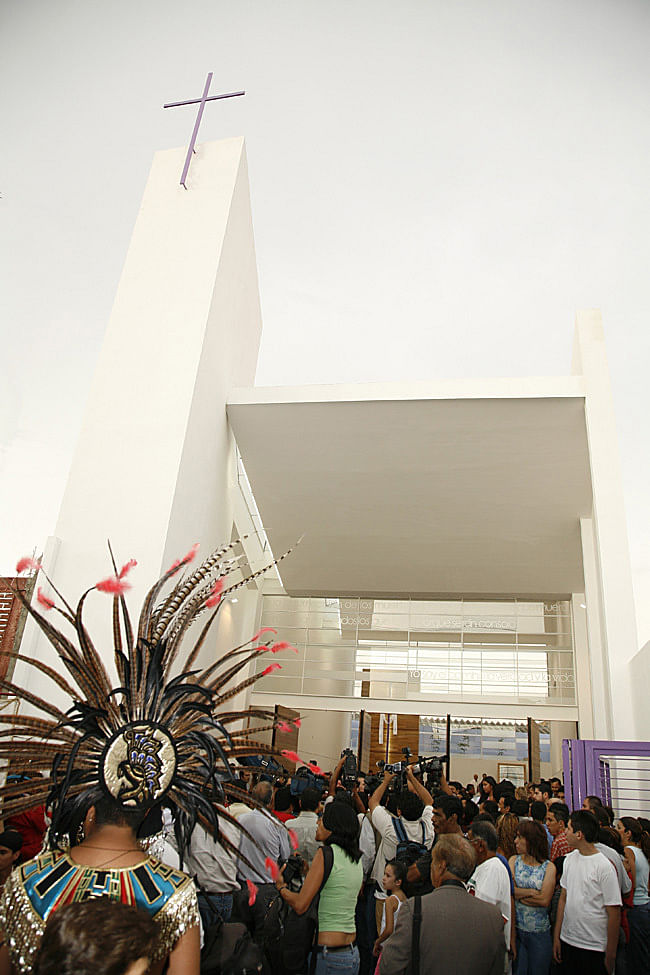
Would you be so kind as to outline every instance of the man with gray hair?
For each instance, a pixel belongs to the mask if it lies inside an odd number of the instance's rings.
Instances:
[[[267,858],[278,864],[284,861],[290,856],[291,850],[288,832],[270,811],[273,793],[272,784],[266,781],[261,781],[252,790],[251,796],[263,805],[264,810],[255,809],[240,816],[238,822],[250,835],[252,839],[242,833],[239,847],[240,855],[248,860],[248,865],[243,859],[239,859],[237,876],[243,888],[247,887],[246,881],[251,880],[258,888],[258,895],[251,912],[254,932],[261,926],[268,903],[275,894],[276,889],[266,865]]]
[[[404,901],[398,915],[394,933],[384,944],[379,967],[379,975],[404,975],[408,972],[418,975],[447,975],[451,971],[465,971],[474,975],[503,975],[505,952],[502,917],[498,908],[470,895],[465,887],[476,867],[476,856],[469,842],[460,836],[442,835],[432,849],[431,878],[434,889],[432,893]]]

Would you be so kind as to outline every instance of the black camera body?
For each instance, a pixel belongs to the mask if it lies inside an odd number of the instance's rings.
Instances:
[[[418,761],[413,770],[415,774],[422,775],[423,779],[426,775],[426,785],[429,791],[440,791],[441,777],[444,771],[444,766],[448,760],[447,754],[441,756],[431,756],[427,758],[419,756]]]
[[[382,761],[376,762],[382,773],[392,773],[394,777],[387,790],[392,793],[401,793],[407,786],[407,780],[406,771],[410,763],[411,753],[410,748],[406,747],[401,750],[405,759],[397,763],[389,764]]]
[[[344,761],[341,773],[341,779],[343,786],[346,790],[352,790],[358,780],[358,769],[356,757],[352,749],[347,748],[342,751],[341,758],[344,758]]]
[[[299,890],[301,886],[305,870],[305,861],[299,854],[293,853],[287,860],[284,868],[283,877],[284,882],[288,884],[293,890]]]

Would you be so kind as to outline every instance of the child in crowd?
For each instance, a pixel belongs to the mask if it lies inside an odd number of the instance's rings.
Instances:
[[[374,943],[374,956],[380,956],[382,945],[393,933],[396,919],[402,903],[406,900],[406,896],[402,888],[407,876],[407,864],[394,859],[386,863],[382,883],[388,895],[384,903],[380,934]],[[379,966],[378,961],[377,970]]]

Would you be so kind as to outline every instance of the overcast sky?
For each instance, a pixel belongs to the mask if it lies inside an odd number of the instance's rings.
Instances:
[[[213,92],[246,89],[246,97],[207,105],[199,141],[244,134],[247,144],[264,327],[257,377],[258,385],[422,379],[449,376],[551,375],[569,373],[575,310],[595,306],[603,311],[619,434],[641,643],[650,638],[650,532],[646,501],[650,456],[645,423],[650,351],[649,320],[650,4],[645,0],[327,0],[184,0],[2,0],[0,7],[0,275],[3,368],[0,389],[0,572],[11,572],[17,556],[41,545],[54,526],[92,374],[154,151],[188,143],[196,108],[162,109],[162,102],[200,96],[208,70],[214,71]]]

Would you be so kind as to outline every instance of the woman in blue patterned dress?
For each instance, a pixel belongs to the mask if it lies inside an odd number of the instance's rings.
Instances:
[[[509,861],[515,884],[517,957],[514,966],[514,975],[548,975],[552,958],[552,936],[548,910],[555,889],[556,869],[548,858],[548,840],[544,829],[539,822],[523,820],[519,825],[515,841],[516,855]]]

